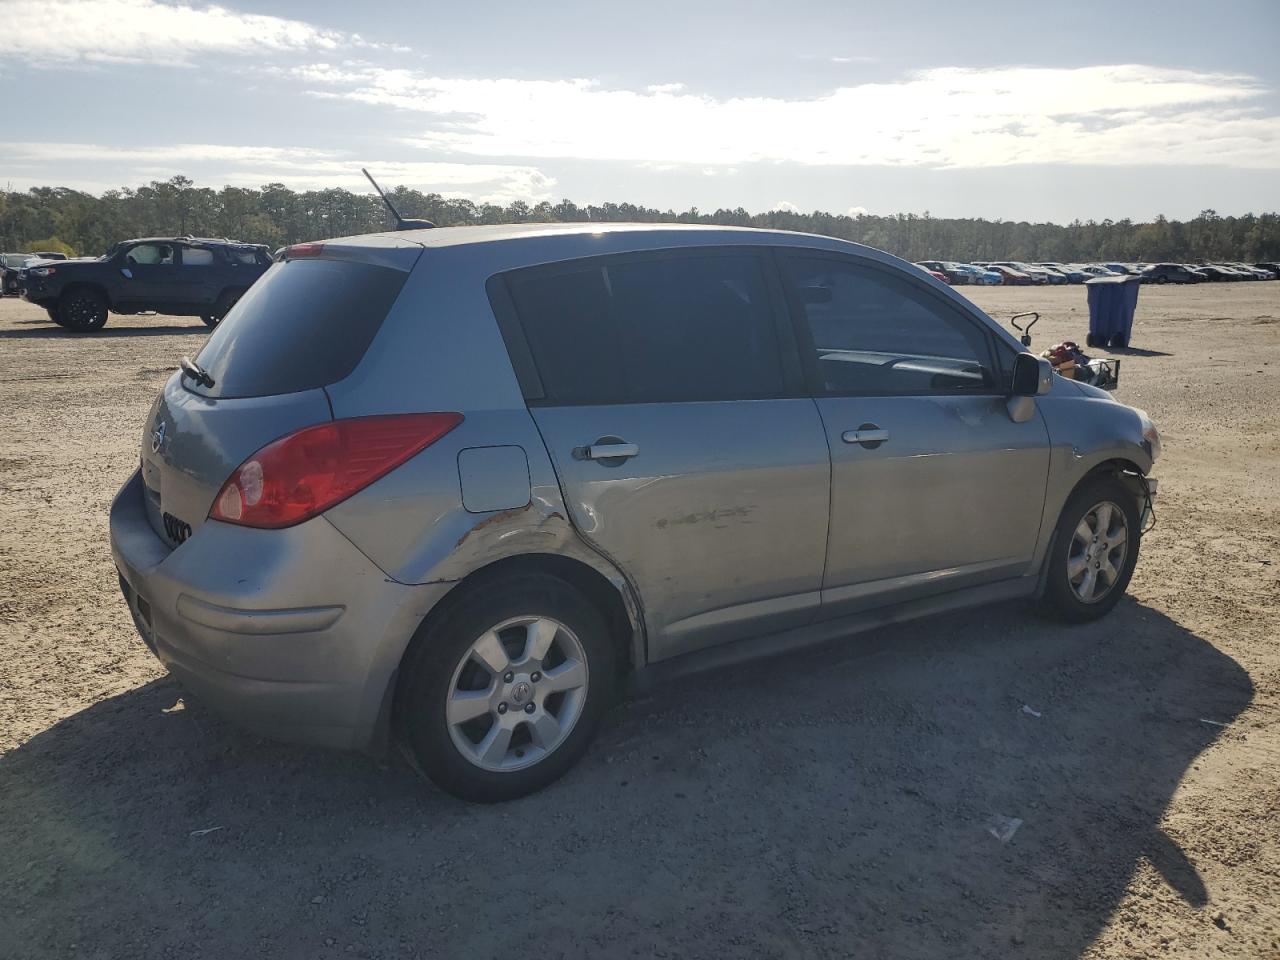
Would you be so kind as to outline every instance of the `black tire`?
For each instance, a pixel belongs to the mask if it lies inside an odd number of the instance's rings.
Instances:
[[[200,315],[202,320],[211,329],[216,327],[244,294],[245,290],[235,289],[225,291],[220,295],[211,312]]]
[[[56,307],[45,307],[46,311],[51,321],[59,326],[63,326],[63,322]]]
[[[1141,540],[1139,505],[1133,490],[1116,475],[1109,474],[1087,479],[1074,491],[1064,507],[1058,522],[1052,549],[1046,561],[1048,565],[1043,605],[1047,612],[1067,622],[1080,623],[1101,618],[1118,603],[1128,586],[1137,562]],[[1087,519],[1095,507],[1102,504],[1111,504],[1122,512],[1126,529],[1124,554],[1118,568],[1114,567],[1117,557],[1113,547],[1108,551],[1106,538],[1093,537],[1093,544],[1080,544],[1075,534],[1081,524],[1091,526]],[[1101,550],[1100,558],[1111,562],[1117,575],[1104,594],[1089,602],[1082,599],[1073,583],[1069,563],[1084,558],[1086,570],[1091,564],[1089,548]]]
[[[574,587],[551,575],[529,573],[487,581],[452,603],[438,620],[427,622],[415,637],[401,670],[395,715],[398,729],[421,772],[442,789],[462,799],[486,803],[510,800],[535,792],[561,777],[585,753],[603,714],[613,702],[617,668],[616,647],[603,614]],[[446,719],[446,706],[459,671],[480,668],[476,661],[465,667],[474,641],[505,621],[528,616],[552,618],[570,630],[580,645],[586,661],[585,701],[565,738],[532,765],[506,772],[485,770],[462,753]],[[495,674],[483,681],[501,694],[504,677]],[[498,724],[497,715],[485,714],[476,722]],[[519,757],[518,740],[513,736],[510,754]],[[509,713],[516,723],[521,723],[518,713]]]
[[[69,330],[80,333],[97,331],[105,325],[108,315],[108,303],[105,296],[93,287],[74,287],[62,294],[58,302],[57,309],[60,324]]]

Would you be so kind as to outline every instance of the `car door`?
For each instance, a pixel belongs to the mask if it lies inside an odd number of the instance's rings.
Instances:
[[[149,242],[136,244],[124,251],[119,271],[121,278],[117,301],[126,304],[137,304],[143,307],[181,302],[181,289],[178,272],[176,245],[170,242]]]
[[[1025,573],[1035,550],[1045,497],[1049,456],[1048,432],[1039,414],[1020,424],[1009,417],[1003,370],[1010,369],[1014,351],[996,340],[982,321],[900,268],[838,255],[780,252],[801,352],[825,427],[832,458],[831,521],[821,615],[833,616]]]
[[[636,587],[642,605],[651,660],[807,623],[820,605],[829,500],[829,455],[820,417],[805,391],[790,325],[767,250],[701,249],[603,257],[517,271],[490,283],[490,293],[516,358],[530,408],[557,471],[571,521],[585,539],[616,564]]]
[[[179,245],[178,286],[177,295],[181,303],[195,307],[211,305],[216,299],[220,291],[220,282],[227,271],[221,252],[210,247]]]

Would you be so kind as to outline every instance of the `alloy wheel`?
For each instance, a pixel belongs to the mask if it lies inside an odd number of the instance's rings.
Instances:
[[[1096,603],[1108,595],[1119,579],[1125,564],[1129,545],[1128,523],[1125,512],[1116,504],[1110,501],[1101,501],[1088,510],[1075,528],[1067,556],[1067,575],[1069,584],[1078,599],[1085,604]]]
[[[539,762],[565,742],[580,717],[586,701],[589,680],[587,658],[580,640],[566,625],[548,616],[528,615],[508,619],[486,631],[473,642],[459,662],[450,681],[445,713],[452,743],[468,761],[486,771],[504,773],[526,768]]]

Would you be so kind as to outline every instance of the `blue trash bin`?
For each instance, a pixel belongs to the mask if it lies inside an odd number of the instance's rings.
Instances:
[[[1135,276],[1118,276],[1114,277],[1096,277],[1085,282],[1089,311],[1089,332],[1086,340],[1087,346],[1125,348],[1129,345],[1140,285],[1139,277]]]

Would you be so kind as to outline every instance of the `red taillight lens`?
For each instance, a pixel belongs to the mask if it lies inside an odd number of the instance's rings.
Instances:
[[[286,248],[283,255],[283,259],[296,259],[320,257],[323,253],[324,249],[324,244],[319,242],[309,242],[291,245]]]
[[[252,527],[281,528],[300,523],[336,505],[393,470],[452,430],[463,420],[462,414],[452,412],[364,417],[335,421],[297,430],[265,446],[240,465],[225,482],[210,510],[209,518]]]

